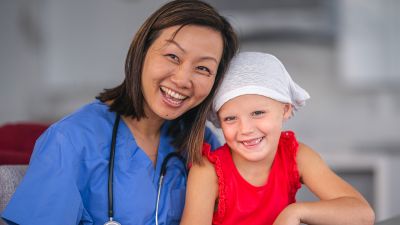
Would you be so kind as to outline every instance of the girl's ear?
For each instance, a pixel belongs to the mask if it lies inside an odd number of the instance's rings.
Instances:
[[[292,116],[293,108],[291,104],[287,103],[285,103],[284,106],[284,113],[283,118],[285,122]]]

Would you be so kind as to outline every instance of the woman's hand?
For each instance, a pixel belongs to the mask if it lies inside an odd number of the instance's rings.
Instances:
[[[274,225],[300,225],[300,217],[298,214],[298,208],[296,203],[294,203],[289,205],[278,215],[273,224]]]

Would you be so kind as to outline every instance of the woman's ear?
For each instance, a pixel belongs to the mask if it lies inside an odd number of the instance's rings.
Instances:
[[[285,103],[284,106],[284,113],[283,118],[285,123],[292,115],[293,111],[292,112],[293,108],[292,105],[289,103]]]

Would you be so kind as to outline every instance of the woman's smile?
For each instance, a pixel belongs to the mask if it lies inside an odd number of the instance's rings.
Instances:
[[[141,81],[143,94],[146,104],[148,116],[154,118],[158,117],[164,120],[173,120],[202,102],[210,92],[213,86],[222,52],[223,41],[220,33],[208,27],[192,25],[188,25],[183,27],[175,26],[164,29],[159,36],[149,48],[144,62]]]
[[[181,106],[184,100],[188,98],[188,96],[186,96],[168,88],[163,86],[160,87],[160,88],[163,98],[164,96],[163,100],[166,104],[172,107],[177,107]]]

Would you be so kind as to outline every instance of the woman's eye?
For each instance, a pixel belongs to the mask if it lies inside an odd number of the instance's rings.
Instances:
[[[179,57],[174,54],[166,54],[166,56],[173,60],[173,61],[178,62],[179,62]]]
[[[260,116],[266,113],[264,112],[266,111],[254,111],[252,114],[252,116],[257,116],[255,117]]]
[[[207,74],[211,75],[212,73],[210,69],[204,66],[198,66],[197,69],[203,73],[207,73]]]

